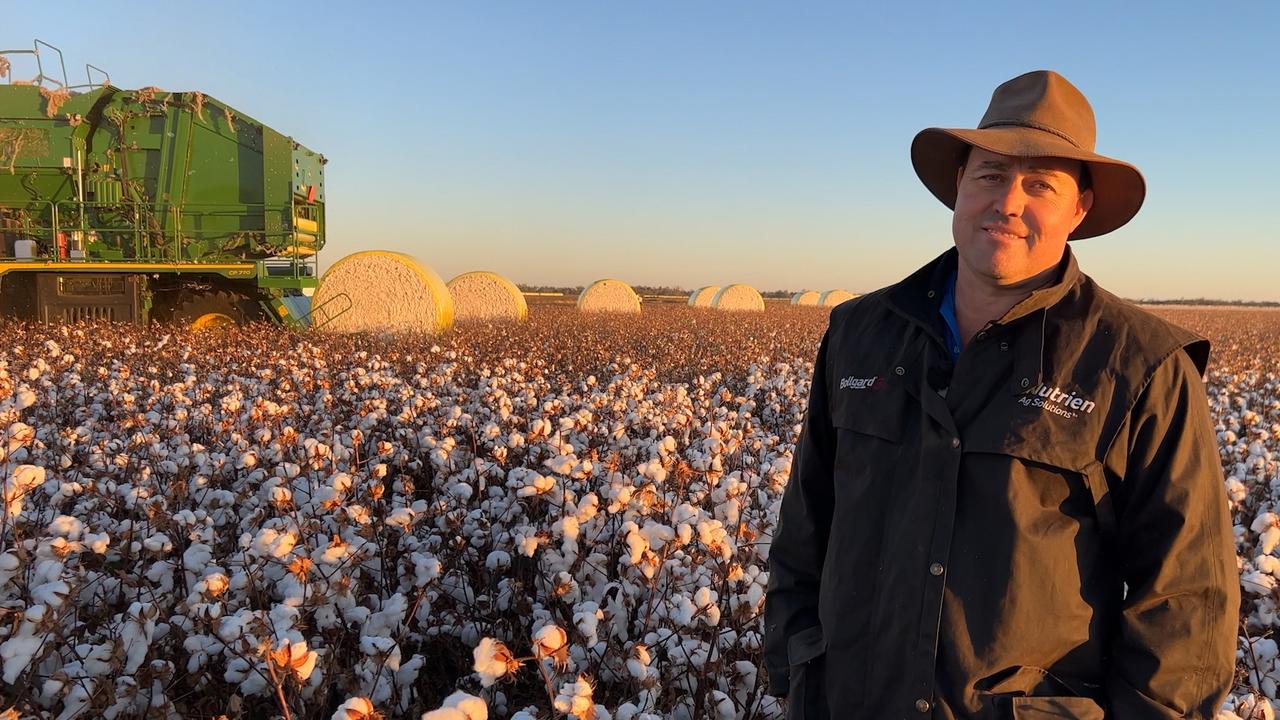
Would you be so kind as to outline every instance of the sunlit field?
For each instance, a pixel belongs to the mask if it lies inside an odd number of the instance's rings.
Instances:
[[[526,325],[462,325],[440,338],[295,334],[265,325],[218,334],[111,326],[47,326],[0,321],[0,523],[0,718],[421,718],[730,718],[781,717],[782,708],[764,693],[761,610],[767,583],[768,547],[828,310],[771,304],[764,313],[725,313],[676,305],[648,306],[637,316],[581,315],[568,306],[534,305]],[[1216,343],[1208,383],[1236,532],[1243,596],[1236,687],[1222,717],[1263,717],[1280,681],[1280,651],[1271,636],[1280,597],[1280,310],[1156,309]]]

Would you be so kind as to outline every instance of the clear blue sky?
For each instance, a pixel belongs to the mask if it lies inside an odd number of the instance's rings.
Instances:
[[[975,125],[997,83],[1031,69],[1055,68],[1087,93],[1099,118],[1099,151],[1136,163],[1149,180],[1146,206],[1133,222],[1113,234],[1074,244],[1086,272],[1125,297],[1214,297],[1280,301],[1280,240],[1275,209],[1280,201],[1280,4],[1274,3],[875,3],[511,1],[507,2],[32,2],[2,0],[0,46],[28,47],[35,36],[62,48],[72,69],[89,62],[108,70],[117,86],[203,91],[325,154],[329,228],[325,264],[356,250],[382,248],[413,253],[447,278],[468,270],[489,269],[523,283],[579,285],[610,275],[637,284],[700,285],[748,282],[762,289],[843,287],[861,292],[893,282],[950,245],[949,214],[917,181],[907,156],[911,139],[921,127]]]

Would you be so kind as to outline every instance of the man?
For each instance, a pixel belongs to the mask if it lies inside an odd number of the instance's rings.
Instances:
[[[953,248],[903,281],[837,307],[818,351],[808,410],[770,552],[770,585],[766,605],[766,658],[772,695],[788,696],[788,718],[1213,718],[1232,682],[1239,598],[1233,538],[1202,378],[1208,358],[1208,342],[1116,298],[1081,273],[1066,242],[1106,234],[1131,220],[1142,204],[1146,185],[1136,167],[1095,153],[1094,116],[1082,93],[1056,72],[1038,71],[999,86],[977,130],[927,128],[914,139],[911,158],[921,181],[953,211]]]

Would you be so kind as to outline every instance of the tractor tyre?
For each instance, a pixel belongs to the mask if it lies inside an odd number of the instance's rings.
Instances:
[[[204,330],[218,331],[264,319],[260,306],[252,300],[241,295],[223,290],[194,293],[184,293],[165,319],[197,331]]]

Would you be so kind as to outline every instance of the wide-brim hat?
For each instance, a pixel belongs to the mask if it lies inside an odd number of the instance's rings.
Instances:
[[[957,172],[971,146],[999,154],[1016,157],[1053,157],[1077,160],[1086,163],[1094,196],[1092,207],[1080,225],[1068,238],[1074,240],[1099,236],[1121,227],[1136,215],[1145,197],[1145,182],[1139,170],[1131,164],[1095,153],[1096,128],[1093,110],[1084,95],[1061,75],[1051,71],[1034,71],[1005,82],[994,91],[988,109],[976,129],[928,128],[917,134],[912,142],[911,155],[916,173],[927,188],[949,208],[954,210],[957,196]]]

